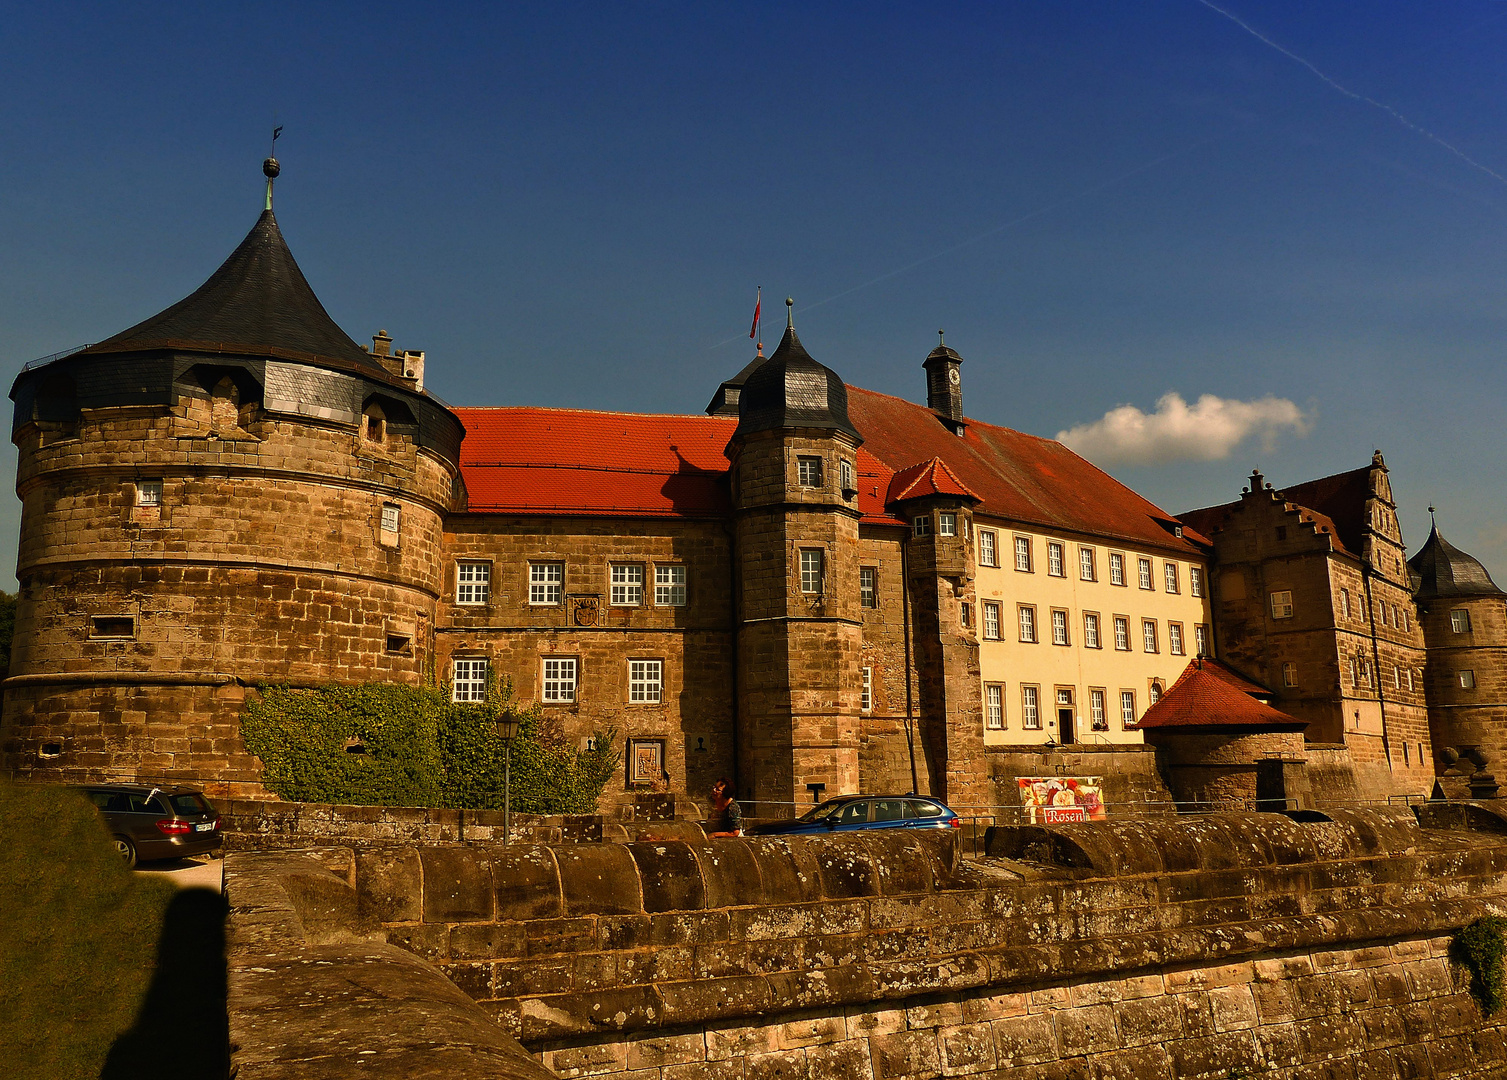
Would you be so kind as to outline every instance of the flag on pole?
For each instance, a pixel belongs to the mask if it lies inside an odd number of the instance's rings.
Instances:
[[[274,128],[272,138],[274,142],[279,138],[284,126],[279,125]]]
[[[760,286],[756,299],[756,304],[749,336],[752,339],[756,338],[760,321],[761,299],[761,288]]]

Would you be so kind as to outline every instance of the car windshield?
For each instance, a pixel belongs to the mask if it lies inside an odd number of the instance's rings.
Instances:
[[[818,806],[801,817],[801,821],[822,821],[839,811],[846,803],[842,801],[829,801]]]
[[[169,796],[168,798],[174,813],[179,816],[192,816],[210,812],[208,804],[199,794],[191,792]]]

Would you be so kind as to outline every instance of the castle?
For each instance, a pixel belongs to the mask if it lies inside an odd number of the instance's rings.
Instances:
[[[1437,772],[1503,748],[1507,609],[1483,568],[1433,535],[1408,570],[1381,456],[1366,469],[1277,494],[1257,475],[1238,503],[1173,517],[1055,442],[975,420],[962,410],[962,357],[942,343],[925,358],[925,406],[849,385],[807,352],[789,319],[779,347],[718,387],[704,417],[572,410],[450,407],[424,389],[424,353],[396,350],[384,331],[360,347],[326,314],[284,242],[269,206],[229,259],[190,297],[106,341],[26,367],[12,389],[22,511],[17,625],[0,742],[3,771],[48,780],[145,778],[197,782],[225,795],[259,794],[259,765],[239,740],[238,715],[256,684],[441,680],[459,701],[480,696],[495,671],[576,740],[613,727],[623,739],[625,770],[608,803],[652,785],[698,794],[724,774],[766,814],[846,791],[926,790],[964,807],[990,807],[1053,746],[1146,750],[1138,722],[1197,656],[1216,654],[1270,691],[1270,702],[1307,731],[1313,759],[1363,797],[1428,792]]]

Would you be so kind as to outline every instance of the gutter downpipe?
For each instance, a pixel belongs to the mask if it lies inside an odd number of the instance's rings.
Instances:
[[[910,590],[907,553],[910,537],[907,533],[901,545],[902,594],[904,666],[906,685],[906,718],[905,727],[912,780],[911,793],[919,795],[913,721],[914,707],[912,677]]]

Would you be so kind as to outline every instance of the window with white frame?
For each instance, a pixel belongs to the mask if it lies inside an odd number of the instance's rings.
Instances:
[[[1023,572],[1032,572],[1032,560],[1031,541],[1029,537],[1017,536],[1014,539],[1015,563],[1015,570]]]
[[[861,699],[861,711],[866,712],[871,711],[873,706],[872,687],[872,667],[864,666],[861,670],[862,676]]]
[[[972,625],[972,604],[963,601],[960,605],[960,625],[965,628],[970,628]]]
[[[929,515],[922,515],[913,519],[913,525],[914,535],[918,537],[922,537],[930,535],[931,531],[931,519]]]
[[[1406,672],[1407,689],[1410,693],[1414,691],[1414,671],[1410,667]]]
[[[1292,599],[1292,594],[1290,590],[1274,591],[1270,594],[1270,602],[1272,617],[1276,619],[1292,618],[1294,613]]]
[[[860,567],[860,604],[861,608],[877,609],[877,569],[873,567]]]
[[[1189,573],[1190,592],[1193,597],[1202,597],[1204,594],[1203,583],[1203,569],[1198,566],[1190,566]]]
[[[850,460],[843,457],[840,461],[840,473],[841,487],[844,492],[856,491],[854,467]]]
[[[491,563],[483,561],[458,561],[457,567],[456,603],[463,605],[480,605],[488,602]]]
[[[1148,558],[1138,558],[1138,583],[1140,588],[1144,590],[1153,590],[1152,573],[1152,561]]]
[[[1194,628],[1196,655],[1202,657],[1211,655],[1209,651],[1208,626],[1201,624],[1196,624]]]
[[[1343,618],[1348,619],[1351,617],[1351,611],[1350,594],[1347,588],[1341,588],[1341,613]]]
[[[1169,622],[1168,631],[1169,653],[1173,655],[1184,655],[1182,624],[1175,622]]]
[[[1475,677],[1473,670],[1462,670],[1457,673],[1457,679],[1459,688],[1464,689],[1474,689],[1476,685]]]
[[[987,601],[983,602],[983,622],[984,638],[991,640],[998,640],[1001,635],[1001,606],[998,602]]]
[[[643,600],[644,568],[642,564],[610,564],[610,605],[615,606],[640,606]]]
[[[1453,633],[1465,633],[1471,630],[1470,612],[1462,608],[1450,610],[1450,625]]]
[[[1404,607],[1402,611],[1403,625],[1404,631],[1410,631],[1411,628],[1410,612]]]
[[[1121,651],[1130,651],[1128,631],[1128,617],[1116,615],[1114,621],[1115,649]]]
[[[629,679],[630,703],[658,704],[662,701],[663,678],[663,661],[656,659],[629,660]]]
[[[1134,690],[1120,690],[1120,703],[1123,728],[1128,729],[1133,728],[1137,722],[1136,707]]]
[[[488,661],[484,658],[454,658],[452,662],[452,702],[480,702],[485,700],[487,687]]]
[[[819,549],[802,549],[799,556],[801,591],[805,594],[819,596],[823,594],[824,576],[824,552]]]
[[[1022,686],[1022,715],[1021,720],[1023,729],[1041,730],[1041,723],[1039,708],[1039,689],[1035,686]]]
[[[1085,613],[1084,614],[1084,648],[1098,649],[1102,647],[1100,636],[1100,622],[1098,613]]]
[[[1101,689],[1090,688],[1090,712],[1091,730],[1096,731],[1108,731],[1108,726],[1105,707],[1105,691]]]
[[[1157,630],[1157,623],[1153,620],[1143,620],[1143,652],[1148,653],[1158,653]]]
[[[529,565],[530,582],[529,601],[531,605],[558,605],[562,602],[563,592],[564,562],[536,562]]]
[[[1023,605],[1018,608],[1020,642],[1036,642],[1035,618],[1035,607]]]
[[[1166,593],[1175,594],[1180,591],[1178,565],[1172,562],[1164,562],[1164,584]]]
[[[1117,586],[1125,586],[1124,559],[1123,553],[1111,552],[1109,556],[1109,575],[1111,584]]]
[[[397,504],[389,503],[384,503],[381,509],[380,527],[383,533],[397,534],[399,531],[401,507]]]
[[[1394,682],[1394,689],[1402,689],[1402,675],[1400,666],[1393,664]]]
[[[682,565],[655,565],[655,590],[654,594],[656,606],[685,606],[687,601],[686,576],[686,567]]]
[[[1059,577],[1065,576],[1064,561],[1064,552],[1062,543],[1048,541],[1048,572],[1050,576]]]
[[[1005,719],[1003,703],[1003,686],[999,684],[987,684],[985,688],[986,726],[989,730],[1005,730]]]
[[[939,536],[957,536],[957,516],[956,512],[940,511],[937,516],[938,532]]]
[[[1149,705],[1154,705],[1158,703],[1162,696],[1163,691],[1162,684],[1158,680],[1153,680],[1150,684],[1148,690],[1148,699]]]
[[[997,535],[993,530],[981,530],[977,532],[978,543],[979,561],[981,565],[993,567],[997,565]]]
[[[136,505],[144,507],[161,507],[163,499],[163,481],[159,479],[139,480],[136,485]]]
[[[570,703],[576,700],[578,677],[578,660],[572,657],[547,657],[542,660],[543,674],[541,700],[548,703]]]
[[[1283,685],[1286,687],[1296,687],[1298,683],[1297,663],[1293,662],[1284,662],[1282,666]]]
[[[1052,609],[1051,614],[1052,635],[1053,643],[1057,645],[1069,645],[1067,611],[1058,609]]]
[[[797,460],[799,485],[803,487],[822,487],[822,458],[813,456],[799,456]]]
[[[1080,565],[1080,579],[1084,581],[1094,581],[1096,577],[1096,563],[1095,552],[1092,547],[1079,547]]]

